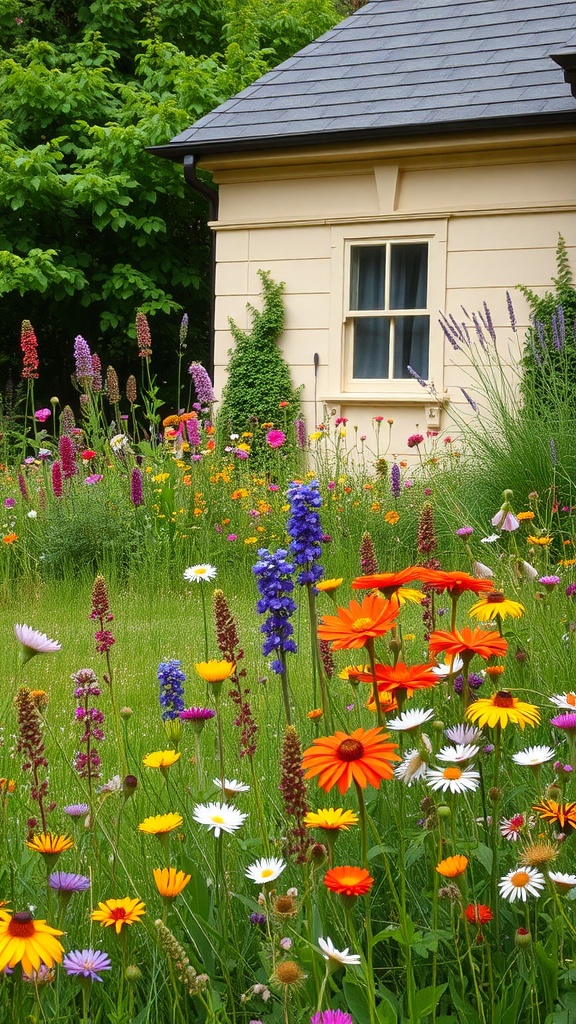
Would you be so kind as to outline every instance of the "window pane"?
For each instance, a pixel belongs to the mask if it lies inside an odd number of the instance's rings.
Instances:
[[[353,378],[389,378],[389,346],[390,324],[388,319],[380,317],[357,318],[354,325]]]
[[[410,365],[423,379],[428,379],[429,327],[429,316],[424,316],[395,317],[394,360],[394,378],[399,379],[411,377],[406,367]]]
[[[428,249],[427,243],[420,244],[392,244],[391,252],[390,309],[425,309],[427,305],[427,283]]]
[[[385,308],[385,280],[386,246],[354,246],[351,251],[351,285],[350,308],[357,310],[380,310]]]

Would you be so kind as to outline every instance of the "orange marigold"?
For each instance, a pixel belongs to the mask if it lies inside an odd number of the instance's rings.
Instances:
[[[474,655],[478,655],[486,660],[491,657],[497,657],[506,655],[508,646],[507,641],[496,631],[488,631],[478,628],[464,627],[460,630],[446,631],[434,631],[429,637],[429,650],[435,654],[445,651],[448,656],[460,655],[469,659]]]
[[[324,880],[324,884],[332,891],[344,896],[356,896],[365,895],[370,889],[374,881],[373,877],[369,873],[366,869],[350,866],[332,868],[326,874]]]

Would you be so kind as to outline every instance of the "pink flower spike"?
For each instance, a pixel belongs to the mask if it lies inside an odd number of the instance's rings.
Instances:
[[[23,647],[20,654],[23,665],[36,654],[53,653],[61,651],[61,644],[55,640],[49,639],[46,635],[24,624],[15,624],[14,631],[17,639]]]

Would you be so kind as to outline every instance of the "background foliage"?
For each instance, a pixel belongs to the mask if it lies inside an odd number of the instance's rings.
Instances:
[[[114,0],[40,2],[36,0],[0,0],[0,86],[3,98],[0,143],[0,368],[16,370],[13,352],[23,318],[33,322],[41,342],[49,340],[48,368],[53,387],[65,395],[72,369],[65,355],[75,334],[82,333],[105,361],[126,361],[127,339],[133,335],[134,312],[140,308],[154,318],[153,329],[162,349],[173,344],[182,310],[190,312],[190,337],[194,358],[206,357],[209,298],[209,238],[205,202],[184,184],[181,167],[147,154],[145,147],[162,144],[348,14],[348,6],[338,0]],[[159,366],[160,375],[168,373],[168,353]]]

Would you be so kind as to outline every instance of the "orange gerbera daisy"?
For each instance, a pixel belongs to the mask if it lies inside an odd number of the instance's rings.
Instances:
[[[343,896],[354,897],[366,894],[370,889],[374,881],[372,877],[366,869],[350,866],[332,868],[325,874],[324,883],[331,891]]]
[[[377,788],[382,779],[391,779],[393,775],[392,761],[400,761],[400,757],[395,753],[397,747],[395,743],[387,743],[390,734],[384,733],[379,726],[366,731],[362,727],[349,734],[338,730],[333,736],[317,738],[311,746],[303,753],[302,764],[307,780],[317,775],[320,787],[327,792],[337,785],[341,794],[345,793],[353,782],[362,788],[370,785]]]
[[[357,577],[352,583],[352,589],[378,589],[388,598],[398,590],[404,584],[423,579],[423,574],[426,570],[418,566],[411,566],[397,572],[386,572],[373,574]]]
[[[390,630],[395,623],[399,608],[397,599],[386,600],[374,593],[366,596],[361,604],[353,599],[347,608],[339,607],[336,615],[323,616],[318,631],[319,639],[331,642],[333,649],[337,650],[364,647],[369,642]]]
[[[446,590],[454,597],[464,592],[469,591],[479,594],[493,590],[493,584],[490,579],[481,579],[471,576],[468,572],[454,571],[446,571],[430,569],[422,569],[420,578],[424,584],[432,587],[439,592]]]
[[[375,673],[379,692],[393,692],[399,689],[406,690],[408,697],[416,690],[435,686],[439,681],[439,677],[433,670],[434,666],[430,664],[420,665],[408,667],[404,662],[398,662],[395,666],[375,664]],[[356,676],[362,682],[373,683],[372,672],[362,672]]]
[[[464,627],[460,630],[446,631],[434,631],[429,637],[429,650],[435,654],[445,651],[448,656],[460,655],[469,661],[476,654],[485,659],[502,656],[506,654],[508,646],[507,641],[496,631],[488,631],[478,628]]]

